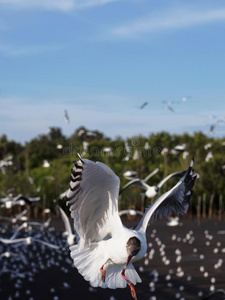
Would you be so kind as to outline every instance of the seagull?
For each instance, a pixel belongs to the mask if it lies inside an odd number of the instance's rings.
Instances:
[[[67,110],[64,110],[64,119],[66,123],[70,123],[70,122]]]
[[[191,96],[185,96],[187,97],[182,97],[181,101],[182,99],[182,102],[186,102],[187,100],[191,98]]]
[[[213,135],[214,133],[214,131],[217,125],[221,123],[225,123],[225,116],[221,117],[221,118],[216,120],[213,124],[210,125],[209,135]]]
[[[167,221],[166,225],[172,227],[180,225],[181,225],[183,224],[179,223],[179,217],[175,216],[177,217],[170,217],[168,223]]]
[[[1,257],[7,257],[8,258],[12,256],[18,256],[18,254],[10,252],[7,251],[7,252],[2,253],[0,256]]]
[[[148,102],[144,102],[139,108],[139,109],[143,109],[144,107],[148,105]]]
[[[8,239],[0,238],[0,242],[4,243],[5,244],[9,244],[22,243],[26,243],[26,245],[30,245],[33,242],[37,242],[49,247],[50,248],[56,249],[60,249],[60,247],[56,245],[50,243],[37,239],[30,236],[29,237],[16,239]]]
[[[171,105],[171,101],[163,101],[163,103],[167,103],[166,107],[165,105],[165,110],[171,110],[169,111],[174,112],[174,110],[172,106]]]
[[[137,176],[137,172],[132,170],[126,170],[123,174],[123,175],[126,179],[130,179],[131,178],[132,179],[136,177]]]
[[[212,151],[209,151],[205,159],[206,163],[207,162],[211,159],[213,158],[213,154]]]
[[[34,221],[28,222],[26,223],[30,226],[40,226],[41,230],[45,230],[43,229],[48,228],[52,219],[50,218],[49,218],[44,222],[43,223]]]
[[[173,106],[168,105],[164,108],[167,110],[170,110],[171,112],[175,112],[173,108],[171,107]]]
[[[19,220],[27,213],[27,209],[24,210],[19,214],[14,217],[15,218],[10,218],[2,216],[0,216],[0,220],[4,220],[8,221],[12,223],[15,223]]]
[[[181,171],[169,174],[169,175],[162,180],[155,186],[150,186],[146,183],[148,179],[152,177],[153,175],[157,173],[159,169],[157,167],[153,172],[148,175],[145,179],[141,180],[140,178],[134,179],[133,179],[124,186],[120,192],[120,194],[129,187],[133,185],[137,186],[145,190],[146,191],[145,194],[148,198],[152,198],[159,194],[161,188],[164,183],[169,179],[173,177],[178,177],[183,175],[184,173],[185,172]]]
[[[50,162],[49,164],[48,160],[44,159],[43,161],[43,165],[42,166],[46,168],[50,167]]]
[[[66,214],[62,208],[58,205],[57,206],[58,210],[59,209],[61,216],[62,219],[64,223],[66,231],[65,232],[67,236],[67,242],[69,246],[70,244],[70,246],[74,244],[76,239],[76,235],[73,234],[72,231],[71,227],[70,222]]]
[[[138,210],[128,209],[130,210],[125,210],[119,211],[119,215],[121,216],[122,215],[127,214],[131,216],[136,216],[137,214],[142,215],[143,215],[143,212],[142,212]]]
[[[137,176],[137,172],[135,171],[131,171],[130,170],[126,171],[123,175],[126,179],[131,180],[138,179],[140,178],[134,178]],[[159,171],[159,168],[156,168],[155,170],[151,172],[148,176],[146,176],[144,180],[145,182],[147,181]]]
[[[6,208],[10,208],[14,205],[19,205],[23,206],[26,203],[30,205],[35,201],[39,201],[40,199],[40,197],[32,197],[34,198],[29,197],[29,198],[21,194],[18,194],[20,195],[14,197],[10,195],[4,198],[0,198],[0,204],[5,206]]]
[[[128,284],[130,288],[132,297],[137,300],[136,292],[134,286],[137,282],[141,282],[141,279],[133,266],[134,262],[140,260],[145,254],[147,250],[146,231],[149,221],[158,216],[161,218],[165,215],[169,216],[173,209],[177,214],[183,214],[187,212],[189,201],[192,194],[192,188],[196,178],[193,174],[193,159],[185,174],[174,187],[156,200],[146,211],[138,225],[135,229],[128,229],[123,225],[118,212],[118,200],[119,196],[120,180],[116,174],[106,165],[100,162],[93,162],[83,158],[78,154],[80,160],[75,162],[71,172],[70,188],[67,194],[67,204],[70,208],[71,216],[74,220],[74,226],[79,238],[79,243],[70,247],[71,255],[75,266],[83,277],[94,287],[111,288],[125,288]]]
[[[177,145],[173,148],[177,151],[182,152],[186,150],[187,146],[186,144],[179,144],[181,145]]]

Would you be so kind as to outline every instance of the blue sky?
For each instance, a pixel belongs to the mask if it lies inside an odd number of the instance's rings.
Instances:
[[[127,137],[140,134],[145,135],[164,130],[174,133],[201,131],[207,134],[210,124],[225,115],[225,42],[224,38],[225,20],[225,2],[217,0],[194,1],[190,0],[175,1],[151,0],[25,0],[0,0],[0,134],[7,134],[8,138],[21,142],[28,141],[52,126],[61,127],[65,135],[71,135],[81,124],[92,130],[97,129],[112,137],[118,136]],[[216,128],[214,137],[225,137],[225,124],[219,124]],[[170,101],[175,113],[166,110],[164,101]],[[70,118],[70,124],[65,124],[63,114],[66,108]],[[143,110],[137,109],[144,101],[149,103]],[[215,116],[207,124],[206,120],[207,116]],[[186,102],[181,101],[183,97],[188,97]]]

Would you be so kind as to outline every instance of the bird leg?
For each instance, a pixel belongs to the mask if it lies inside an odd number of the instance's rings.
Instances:
[[[100,270],[102,274],[101,278],[102,282],[105,282],[105,278],[106,272],[103,268],[104,268],[104,264],[103,264],[100,269]]]
[[[122,277],[126,280],[130,287],[132,297],[136,300],[137,300],[137,297],[136,292],[134,286],[125,275],[125,272],[126,268],[124,268],[121,273]]]

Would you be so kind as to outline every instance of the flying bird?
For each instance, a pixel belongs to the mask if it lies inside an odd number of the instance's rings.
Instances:
[[[118,211],[118,200],[119,196],[120,180],[116,174],[107,166],[100,162],[96,163],[86,159],[82,159],[79,155],[80,160],[74,163],[74,167],[71,171],[71,175],[70,188],[67,194],[67,204],[70,208],[71,216],[74,220],[74,226],[79,238],[79,243],[70,247],[71,255],[75,266],[79,272],[93,287],[112,288],[124,288],[129,284],[132,297],[137,300],[136,292],[134,286],[137,282],[141,282],[141,279],[133,266],[134,262],[141,259],[145,254],[147,250],[146,231],[149,221],[158,216],[161,218],[165,215],[169,216],[172,210],[179,214],[183,214],[187,212],[190,196],[191,198],[192,190],[196,177],[192,173],[193,160],[183,178],[170,190],[155,201],[146,211],[138,225],[134,230],[128,229],[122,223]]]
[[[10,208],[15,205],[20,205],[22,206],[26,204],[32,205],[34,201],[35,202],[40,200],[40,197],[27,197],[21,194],[20,194],[16,196],[9,195],[4,198],[0,198],[0,205],[4,205],[6,208]]]
[[[225,116],[221,117],[221,118],[216,120],[215,122],[210,125],[209,135],[213,135],[214,133],[214,131],[217,125],[223,123],[225,123]]]
[[[173,108],[171,107],[173,106],[168,105],[164,108],[167,110],[170,110],[171,112],[175,112]]]
[[[168,104],[165,106],[165,110],[170,110],[171,112],[175,112],[172,106],[171,105],[171,101],[164,101],[162,102]],[[174,104],[174,101],[173,102]]]
[[[120,194],[129,187],[134,185],[139,187],[145,190],[146,191],[145,194],[148,198],[152,198],[159,194],[161,188],[164,183],[171,178],[176,177],[180,177],[185,173],[182,171],[180,171],[173,173],[170,174],[162,180],[156,185],[155,186],[151,186],[146,183],[153,175],[157,173],[159,169],[157,168],[144,179],[143,180],[139,178],[133,179],[129,182],[121,189]]]
[[[70,123],[70,121],[67,110],[64,110],[64,119],[66,123]]]
[[[191,96],[185,96],[187,97],[182,97],[181,101],[182,99],[182,102],[186,102],[187,100],[191,98]]]
[[[148,102],[144,102],[139,108],[139,109],[143,109],[144,107],[148,105]]]
[[[125,210],[119,211],[119,214],[120,216],[126,214],[132,216],[136,216],[137,214],[142,215],[143,215],[143,212],[142,212],[138,210],[128,209],[129,210]]]
[[[31,243],[33,242],[37,242],[42,244],[50,248],[56,249],[60,249],[60,247],[58,246],[45,241],[37,239],[33,237],[29,236],[30,237],[15,239],[8,239],[0,238],[0,242],[5,243],[3,244],[8,244],[25,243],[27,245],[33,244]]]

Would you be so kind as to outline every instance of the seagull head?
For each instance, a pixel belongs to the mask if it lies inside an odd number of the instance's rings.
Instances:
[[[154,187],[156,193],[158,194],[160,190],[161,189],[157,186]]]
[[[127,261],[127,266],[132,258],[133,257],[137,255],[141,248],[141,244],[140,240],[136,237],[132,237],[127,241],[126,248],[128,256]]]

